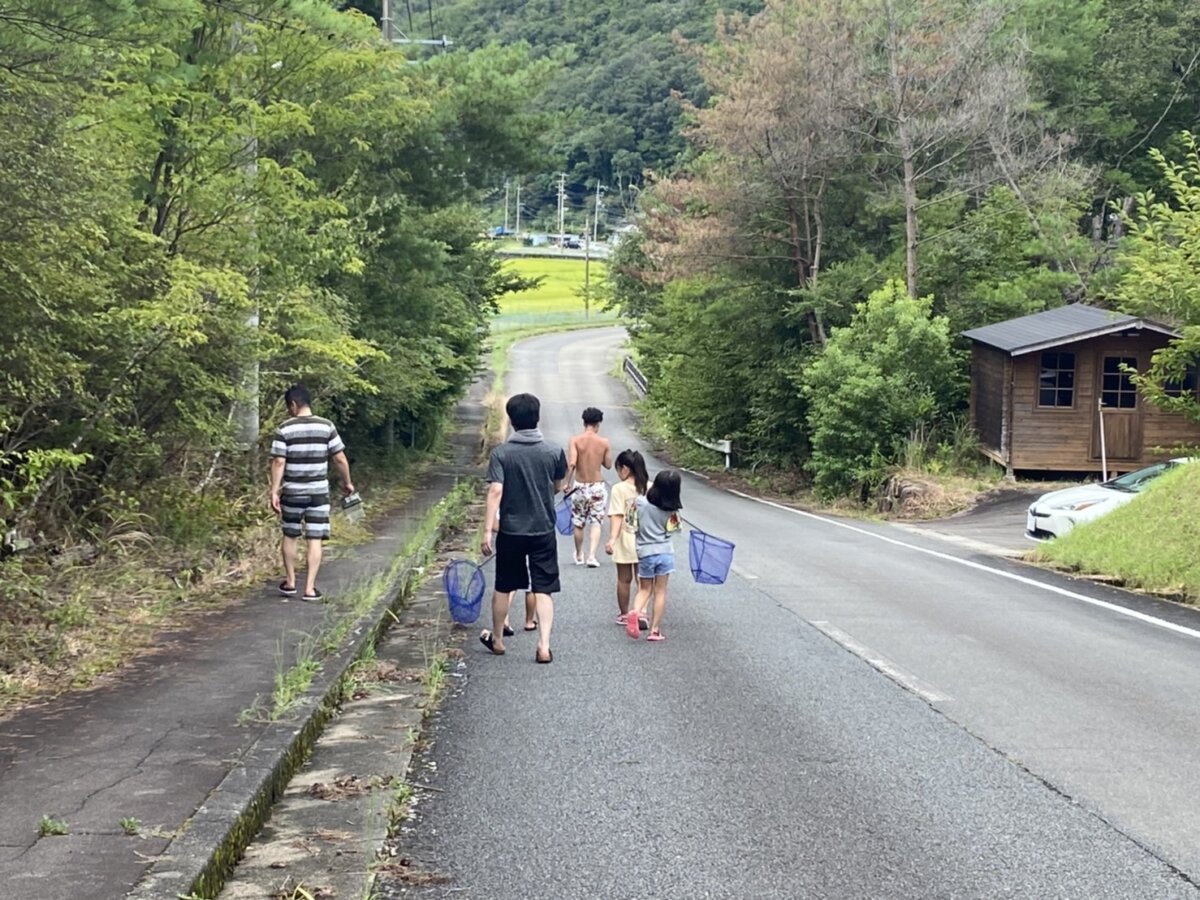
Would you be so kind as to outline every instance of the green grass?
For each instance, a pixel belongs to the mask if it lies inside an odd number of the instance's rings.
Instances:
[[[615,320],[616,314],[599,310],[599,292],[605,279],[606,267],[604,262],[592,259],[588,272],[591,300],[590,315],[586,315],[583,297],[585,266],[583,259],[509,258],[504,263],[504,268],[527,278],[543,278],[542,283],[537,288],[519,293],[504,295],[500,301],[500,312],[493,323],[493,332],[594,320]]]
[[[69,834],[69,826],[65,821],[52,818],[53,817],[44,814],[39,824],[38,832],[39,836],[60,836]]]
[[[1200,554],[1195,550],[1200,544],[1200,516],[1196,513],[1200,498],[1200,462],[1164,474],[1132,502],[1095,521],[1081,526],[1064,536],[1042,545],[1034,555],[1035,560],[1052,562],[1076,571],[1116,578],[1130,587],[1180,598],[1192,602],[1200,601]]]

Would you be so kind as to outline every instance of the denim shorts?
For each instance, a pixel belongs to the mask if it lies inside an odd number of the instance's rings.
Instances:
[[[667,576],[675,571],[674,555],[670,553],[664,553],[640,558],[638,564],[638,578],[648,579],[658,576]]]

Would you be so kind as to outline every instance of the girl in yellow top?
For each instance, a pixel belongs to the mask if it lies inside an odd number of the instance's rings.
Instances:
[[[649,481],[644,459],[640,453],[634,450],[626,449],[617,456],[614,465],[620,481],[611,491],[608,511],[609,523],[609,535],[605,548],[606,553],[612,556],[617,569],[617,601],[619,609],[617,624],[625,625],[630,603],[631,587],[638,560],[635,543],[636,525],[636,498],[646,493]],[[648,622],[639,617],[639,626],[648,627]]]

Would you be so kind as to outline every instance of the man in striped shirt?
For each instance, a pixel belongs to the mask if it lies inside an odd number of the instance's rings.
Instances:
[[[322,558],[322,542],[330,537],[330,485],[328,479],[328,463],[332,459],[340,474],[344,492],[348,495],[354,492],[344,445],[333,423],[312,413],[310,393],[301,385],[296,385],[285,391],[284,400],[289,416],[276,430],[271,447],[271,507],[282,520],[282,554],[285,576],[278,589],[285,599],[297,594],[295,571],[298,539],[303,535],[307,541],[307,568],[303,600],[316,602],[324,598],[315,583]]]

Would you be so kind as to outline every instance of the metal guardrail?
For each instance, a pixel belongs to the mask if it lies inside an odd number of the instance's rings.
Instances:
[[[623,363],[623,370],[641,396],[645,396],[648,391],[648,382],[631,357],[625,356]]]
[[[648,391],[648,381],[631,357],[625,356],[623,363],[623,371],[640,395],[644,398]],[[707,441],[685,432],[686,436],[694,442],[701,446],[724,455],[725,467],[727,471],[731,466],[732,440],[724,439],[716,441]]]

